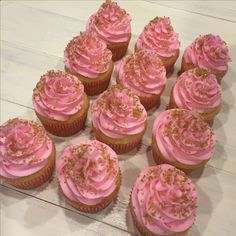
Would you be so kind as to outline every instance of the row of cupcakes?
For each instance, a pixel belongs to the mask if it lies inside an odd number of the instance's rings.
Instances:
[[[161,165],[149,167],[142,171],[134,184],[130,197],[130,202],[129,207],[135,224],[140,231],[145,235],[170,235],[179,234],[184,235],[191,227],[194,223],[198,199],[196,189],[194,185],[184,172],[168,164],[161,164]],[[117,197],[121,184],[121,174],[117,154],[107,145],[96,140],[88,140],[66,147],[57,160],[57,176],[60,193],[68,203],[77,209],[84,212],[93,213],[100,211],[106,207]],[[16,118],[7,122],[1,126],[0,135],[1,139],[0,172],[3,179],[10,184],[18,188],[28,189],[36,187],[47,181],[51,176],[55,167],[55,146],[53,142],[47,135],[43,127],[35,122]],[[175,113],[181,112],[176,110]]]

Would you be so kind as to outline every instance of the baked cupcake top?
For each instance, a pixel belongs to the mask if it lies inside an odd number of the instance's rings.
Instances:
[[[0,126],[0,175],[6,178],[12,179],[27,176],[35,173],[41,169],[47,164],[48,158],[51,154],[53,150],[54,146],[51,139],[47,135],[43,127],[39,124],[35,122],[27,120],[15,118],[7,121],[7,122]]]
[[[99,130],[103,133],[109,137],[116,139],[122,138],[140,133],[144,131],[146,127],[147,112],[143,106],[140,102],[139,98],[129,89],[123,87],[119,85],[115,85],[100,95],[94,102],[92,108],[92,122],[95,129]]]
[[[205,69],[195,68],[196,69],[189,70],[183,73],[176,82],[173,88],[173,95],[176,105],[180,108],[197,111],[197,112],[202,113],[209,112],[213,109],[219,106],[221,102],[221,88],[217,81],[216,76]]]
[[[106,2],[102,4],[97,12],[90,17],[87,23],[87,30],[90,31],[94,32],[98,37],[108,44],[111,43],[127,42],[129,40],[131,32],[131,27],[130,23],[131,19],[124,9],[121,9],[117,4],[117,3],[109,1],[106,1]]]
[[[171,235],[178,232],[182,232],[191,227],[194,222],[197,205],[198,197],[194,184],[191,181],[182,171],[168,164],[163,164],[161,165],[149,167],[141,172],[134,185],[131,196],[132,206],[139,223],[150,231],[158,235]]]
[[[61,121],[65,121],[69,119],[73,115],[77,113],[81,108],[83,104],[84,98],[83,99],[84,93],[84,86],[77,77],[65,72],[60,71],[56,71],[50,70],[45,75],[41,76],[40,80],[33,91],[33,105],[36,112],[45,117],[52,118],[50,119]]]
[[[136,95],[141,96],[149,96],[157,94],[161,94],[166,84],[166,70],[158,56],[158,54],[153,50],[141,49],[131,55],[124,57],[120,64],[118,74],[118,80],[124,87],[132,89]]]
[[[179,49],[180,43],[178,38],[178,34],[176,33],[175,32],[171,24],[169,17],[157,17],[152,20],[149,23],[144,29],[142,33],[140,35],[135,46],[137,50],[138,49],[144,48],[151,49],[155,50],[161,57],[169,57],[174,56]]]
[[[153,128],[153,137],[158,146],[160,151],[168,162],[176,162],[187,165],[196,165],[202,162],[202,161],[210,159],[215,149],[216,142],[216,138],[212,130],[206,122],[202,120],[198,114],[188,110],[178,109],[172,109],[163,112],[157,117],[154,123]]]
[[[78,201],[88,205],[95,205],[101,201],[105,197],[111,194],[115,190],[116,186],[117,177],[119,173],[119,169],[118,160],[116,153],[107,145],[95,140],[89,140],[65,148],[57,163],[57,170],[59,182],[61,188],[66,196],[70,199],[74,201]]]
[[[185,49],[183,57],[186,63],[190,63],[196,66],[203,68],[208,69],[213,73],[222,72],[227,70],[228,68],[228,62],[231,61],[229,54],[229,51],[225,42],[218,35],[216,36],[211,34],[207,34],[207,35],[200,36],[192,42],[192,44]]]
[[[112,55],[111,51],[107,47],[105,43],[97,37],[94,33],[90,32],[81,32],[80,34],[72,39],[67,46],[64,52],[64,60],[66,68],[73,74],[79,74],[83,76],[87,77],[91,79],[95,79],[101,74],[106,72],[109,68],[111,63]]]

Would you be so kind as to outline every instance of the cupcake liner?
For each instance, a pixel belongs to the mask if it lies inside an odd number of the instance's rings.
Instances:
[[[96,139],[106,144],[112,148],[117,154],[121,154],[126,153],[130,151],[139,145],[142,139],[143,133],[144,135],[145,130],[141,133],[137,135],[135,135],[121,139],[115,140],[104,135],[104,134],[97,130],[93,127],[93,131],[94,129]]]
[[[84,86],[84,90],[86,94],[90,96],[94,96],[99,94],[106,90],[108,88],[113,70],[113,63],[112,61],[109,70],[104,73],[99,75],[98,78],[92,79],[83,76],[77,73],[73,73],[66,67],[65,66],[65,71],[74,75],[82,82]]]
[[[63,137],[67,137],[71,136],[76,133],[80,131],[84,126],[86,121],[87,115],[87,113],[83,114],[83,116],[78,118],[78,119],[71,123],[61,122],[57,122],[45,120],[44,118],[37,113],[36,114],[37,116],[42,123],[45,129],[52,134],[58,136]]]
[[[53,150],[53,151],[49,158],[48,157],[48,161],[47,165],[37,172],[29,176],[22,177],[14,179],[5,178],[3,177],[7,183],[17,188],[24,189],[30,189],[35,188],[41,185],[49,180],[49,179],[52,175],[55,168],[55,154],[56,156],[55,146]]]
[[[145,226],[141,225],[136,216],[135,213],[132,203],[131,196],[133,190],[132,190],[130,195],[129,206],[130,211],[133,221],[133,222],[135,226],[142,235],[147,236],[161,236],[161,235],[154,233],[148,230]],[[184,231],[185,232],[180,232],[169,235],[167,236],[185,236],[189,230],[190,228]]]
[[[80,131],[84,126],[86,121],[88,109],[89,109],[89,103],[87,95],[85,95],[85,98],[84,105],[79,112],[74,115],[73,115],[66,121],[61,121],[53,120],[49,118],[42,116],[38,113],[34,111],[46,130],[52,134],[57,136],[64,137],[68,137]]]
[[[161,95],[159,94],[157,95],[153,95],[149,97],[139,97],[140,99],[140,101],[146,110],[148,110],[154,107],[157,109],[158,107],[159,109],[160,103],[160,97]]]
[[[74,201],[69,199],[64,193],[59,184],[59,188],[66,201],[69,204],[73,207],[83,212],[88,213],[96,213],[102,210],[108,206],[117,196],[121,185],[121,171],[119,170],[116,182],[116,187],[114,191],[108,196],[103,198],[98,204],[94,205],[87,205],[83,203]]]

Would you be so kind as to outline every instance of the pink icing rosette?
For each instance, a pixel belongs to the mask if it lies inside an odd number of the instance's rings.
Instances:
[[[153,136],[155,140],[160,151],[167,161],[172,162],[178,162],[182,164],[189,165],[196,165],[200,163],[205,160],[209,160],[213,154],[215,149],[216,142],[216,138],[212,130],[205,121],[202,120],[198,114],[188,110],[178,109],[172,109],[161,113],[156,119],[153,126]]]
[[[37,84],[33,92],[33,105],[36,111],[41,115],[45,117],[48,117],[55,120],[61,121],[65,121],[69,119],[73,115],[77,113],[81,108],[83,104],[84,87],[77,77],[61,71],[49,71],[48,73],[42,76],[40,80]]]
[[[196,40],[192,42],[192,44],[185,49],[183,57],[186,63],[190,63],[201,68],[207,69],[214,73],[220,72],[227,71],[228,67],[228,62],[231,61],[226,43],[219,37],[221,36],[217,36],[210,34],[206,34],[208,35],[199,36]]]
[[[116,154],[111,148],[104,144],[98,141],[94,140],[85,141],[75,145],[65,148],[62,154],[57,163],[57,170],[59,182],[60,186],[64,193],[70,200],[74,201],[78,201],[87,205],[95,205],[101,201],[104,197],[108,196],[115,190],[116,186],[116,179],[118,175],[119,171],[118,159]]]
[[[118,80],[124,87],[129,88],[134,91],[136,95],[141,96],[149,96],[157,94],[161,94],[167,82],[166,77],[166,70],[158,56],[158,55],[154,50],[141,49],[131,55],[127,55],[121,62],[119,67],[118,76]]]
[[[146,125],[147,113],[139,99],[130,89],[124,88],[120,85],[116,85],[99,96],[94,102],[92,108],[92,122],[94,127],[109,137],[116,139],[127,137],[127,135],[134,135],[140,133],[145,129]]]
[[[79,36],[74,37],[69,43],[66,48],[64,54],[64,59],[66,68],[73,74],[80,74],[91,79],[95,79],[101,74],[106,72],[109,68],[111,63],[112,55],[111,51],[107,47],[105,43],[97,37],[94,33],[88,32],[81,32]]]
[[[220,105],[221,101],[221,88],[217,81],[216,76],[208,71],[204,69],[197,68],[184,72],[179,78],[173,88],[173,95],[176,105],[180,108],[196,111],[202,113],[209,112],[213,109]]]
[[[159,235],[170,235],[188,230],[194,222],[197,205],[198,197],[195,187],[189,178],[181,171],[171,165],[163,164],[157,166],[149,167],[141,172],[134,185],[131,196],[131,202],[136,217],[139,223],[153,233]]]
[[[7,122],[0,126],[0,176],[7,178],[13,179],[30,175],[36,173],[46,165],[48,157],[51,155],[53,148],[53,144],[51,139],[47,135],[43,127],[35,122],[16,118],[7,121]]]
[[[143,48],[155,50],[158,54],[160,56],[166,58],[171,57],[175,55],[179,49],[180,43],[178,39],[178,35],[174,30],[168,17],[157,17],[150,21],[149,23],[144,29],[142,33],[140,35],[135,46],[137,50]]]
[[[87,23],[87,30],[90,31],[94,32],[98,37],[108,44],[111,43],[127,42],[129,40],[131,32],[131,27],[130,22],[131,20],[129,14],[127,14],[125,10],[121,9],[117,4],[117,3],[109,1],[106,1],[106,3],[103,3],[99,9],[97,13],[93,14],[89,19]]]

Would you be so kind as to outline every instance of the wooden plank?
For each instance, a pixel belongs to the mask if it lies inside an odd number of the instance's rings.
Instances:
[[[89,217],[83,216],[74,211],[71,211],[64,208],[53,205],[44,201],[39,201],[39,200],[7,188],[3,186],[0,186],[1,210],[1,227],[0,232],[2,236],[13,236],[17,234],[26,236],[37,235],[49,235],[53,236],[66,235],[73,235],[102,236],[115,234],[116,236],[130,235],[129,233],[101,222],[95,221]]]
[[[234,1],[149,1],[153,3],[171,8],[182,10],[196,14],[201,15],[208,16],[224,20],[233,21],[231,22],[236,22],[236,2]]]

